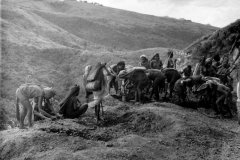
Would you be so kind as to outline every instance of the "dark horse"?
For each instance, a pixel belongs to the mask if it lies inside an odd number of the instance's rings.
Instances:
[[[175,69],[171,68],[166,68],[162,70],[162,72],[165,76],[169,87],[166,87],[169,88],[170,92],[169,98],[170,97],[171,99],[173,91],[174,87],[176,81],[181,78],[181,74]],[[167,89],[165,91],[165,98],[167,95]]]
[[[152,91],[150,95],[150,100],[152,97],[154,93],[155,97],[155,100],[158,101],[159,101],[159,95],[160,91],[164,89],[165,87],[165,79],[166,79],[164,75],[161,71],[162,70],[154,69],[148,69],[146,72],[147,75],[150,81],[152,81]]]
[[[121,71],[118,76],[120,78],[124,79],[126,83],[125,83],[123,87],[127,87],[127,85],[131,83],[133,84],[133,88],[135,92],[135,101],[143,102],[143,97],[142,92],[145,87],[148,86],[149,82],[149,81],[144,69],[140,68],[135,68],[137,69],[132,69],[134,70],[128,73],[125,71]]]

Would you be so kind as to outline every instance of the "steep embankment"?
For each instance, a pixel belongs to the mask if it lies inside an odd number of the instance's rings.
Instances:
[[[231,63],[233,59],[232,55],[228,55],[236,39],[240,34],[240,20],[238,20],[234,22],[223,28],[218,30],[211,34],[205,36],[197,40],[188,46],[185,50],[185,52],[187,52],[191,54],[192,55],[191,64],[193,64],[200,59],[200,57],[204,56],[208,57],[212,57],[217,54],[221,56],[229,56],[229,59]],[[238,66],[231,74],[234,80],[234,87],[238,78],[239,80],[240,66],[239,64]]]
[[[202,56],[212,56],[217,54],[224,55],[228,54],[232,46],[235,41],[236,37],[240,34],[240,20],[238,20],[234,22],[225,27],[220,29],[199,39],[194,42],[187,47],[186,46],[185,51],[193,55],[193,58],[198,58]]]
[[[240,158],[239,150],[240,142],[239,135],[240,131],[237,123],[231,120],[221,120],[208,118],[191,109],[185,109],[175,105],[166,103],[152,103],[145,105],[124,104],[109,97],[104,103],[105,107],[104,119],[101,124],[97,126],[94,117],[93,109],[89,109],[80,119],[71,120],[69,119],[50,122],[38,122],[33,129],[23,130],[13,129],[0,132],[0,157],[5,160],[12,159],[47,159],[51,160],[56,159],[107,159],[111,160],[116,159],[194,159],[223,159],[236,160]]]

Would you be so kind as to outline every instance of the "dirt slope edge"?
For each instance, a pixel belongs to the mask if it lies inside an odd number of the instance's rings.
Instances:
[[[52,160],[57,159],[133,159],[225,159],[240,159],[240,140],[239,135],[240,131],[237,123],[233,120],[228,120],[210,119],[200,114],[196,110],[187,109],[168,103],[153,103],[141,105],[124,104],[113,99],[110,106],[104,106],[105,112],[104,121],[97,127],[93,114],[93,109],[89,109],[86,114],[79,119],[72,120],[68,119],[51,122],[44,121],[36,123],[33,129],[25,130],[13,129],[0,132],[0,157],[5,160],[8,159],[48,159]]]

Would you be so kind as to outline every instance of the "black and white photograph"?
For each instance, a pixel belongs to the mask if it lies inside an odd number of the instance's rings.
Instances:
[[[240,160],[240,0],[234,0],[0,0],[0,47],[0,160]]]

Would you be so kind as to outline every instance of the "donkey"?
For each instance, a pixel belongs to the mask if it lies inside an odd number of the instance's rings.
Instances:
[[[107,68],[106,65],[106,63],[97,63],[94,67],[93,71],[91,65],[89,65],[85,67],[85,72],[83,78],[83,84],[86,92],[86,96],[87,102],[89,107],[95,107],[95,114],[97,118],[97,123],[100,119],[101,121],[100,114],[100,109],[102,106],[102,116],[103,114],[103,110],[102,101],[104,96],[106,92],[107,84],[107,77],[110,73]],[[92,102],[89,102],[89,95],[92,94],[93,94],[94,97]]]

